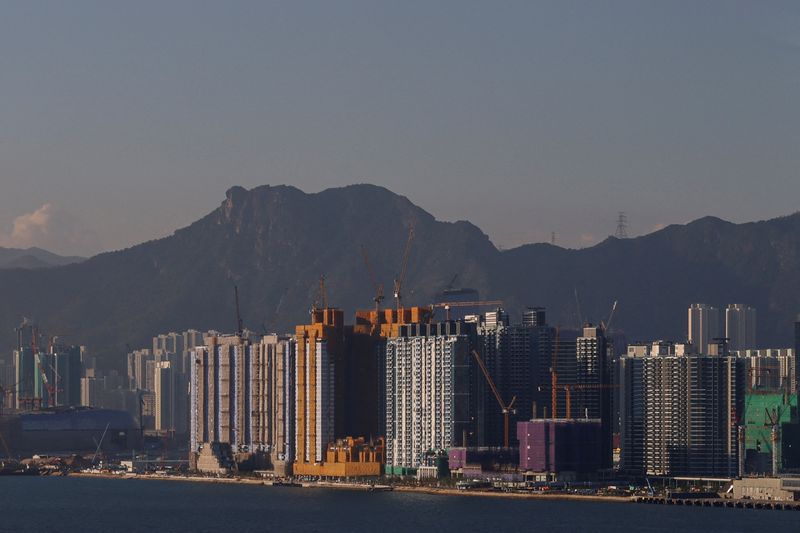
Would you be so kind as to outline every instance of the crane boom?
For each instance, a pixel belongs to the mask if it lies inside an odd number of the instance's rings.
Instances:
[[[430,307],[435,310],[437,308],[444,308],[446,311],[446,319],[450,321],[450,308],[455,307],[477,307],[498,306],[502,306],[503,302],[500,300],[488,300],[486,301],[463,301],[443,302],[439,302],[431,304]]]
[[[42,378],[42,381],[48,393],[48,403],[54,406],[56,393],[54,385],[50,383],[47,377],[46,371],[40,357],[37,339],[39,333],[38,329],[35,325],[32,326],[31,347],[35,362],[38,368]]]
[[[406,274],[411,247],[411,245],[415,235],[415,223],[412,221],[409,228],[409,232],[404,251],[401,263],[401,267],[398,275],[394,282],[394,294],[398,311],[402,308],[402,287]]]
[[[557,356],[559,348],[560,334],[560,325],[556,329],[556,331],[554,347],[551,358],[551,366],[550,370],[551,376],[551,398],[552,418],[554,419],[558,418],[557,409],[557,398],[558,376],[556,368],[557,368]]]
[[[380,314],[380,309],[381,303],[384,299],[384,288],[383,284],[378,282],[372,264],[370,263],[368,254],[365,246],[361,245],[361,250],[364,263],[366,267],[375,292],[373,299],[375,306],[376,313]]]
[[[501,409],[504,419],[504,447],[509,448],[509,418],[516,400],[516,396],[513,396],[508,405],[505,404],[484,363],[480,357],[477,351],[473,349],[472,353],[488,383],[492,392],[496,399]]]

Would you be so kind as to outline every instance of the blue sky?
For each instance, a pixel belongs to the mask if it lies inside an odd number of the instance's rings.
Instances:
[[[797,211],[800,194],[800,4],[789,2],[573,2],[547,2],[333,2],[109,2],[0,2],[0,246],[42,245],[58,252],[84,254],[123,247],[168,234],[215,208],[230,185],[291,184],[309,192],[363,181],[386,186],[445,220],[470,219],[501,246],[549,240],[553,230],[561,246],[587,246],[614,232],[617,211],[627,211],[632,235],[711,214],[735,221],[764,219]]]

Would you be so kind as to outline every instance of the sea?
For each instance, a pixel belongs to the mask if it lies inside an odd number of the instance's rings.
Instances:
[[[332,533],[358,531],[381,533],[402,532],[581,532],[704,532],[800,531],[800,512],[712,508],[680,507],[626,503],[525,500],[488,497],[436,495],[394,492],[376,492],[169,481],[79,478],[75,477],[0,477],[0,532],[154,532],[319,532]]]

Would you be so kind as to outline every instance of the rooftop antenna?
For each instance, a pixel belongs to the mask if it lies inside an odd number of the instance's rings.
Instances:
[[[625,212],[620,211],[618,214],[616,231],[614,236],[618,239],[625,239],[629,237],[627,231],[628,225],[627,216]]]

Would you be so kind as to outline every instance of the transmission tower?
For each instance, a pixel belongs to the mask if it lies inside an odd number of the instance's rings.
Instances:
[[[619,212],[618,215],[615,237],[619,239],[624,239],[629,237],[627,231],[628,225],[627,216],[625,212]]]

